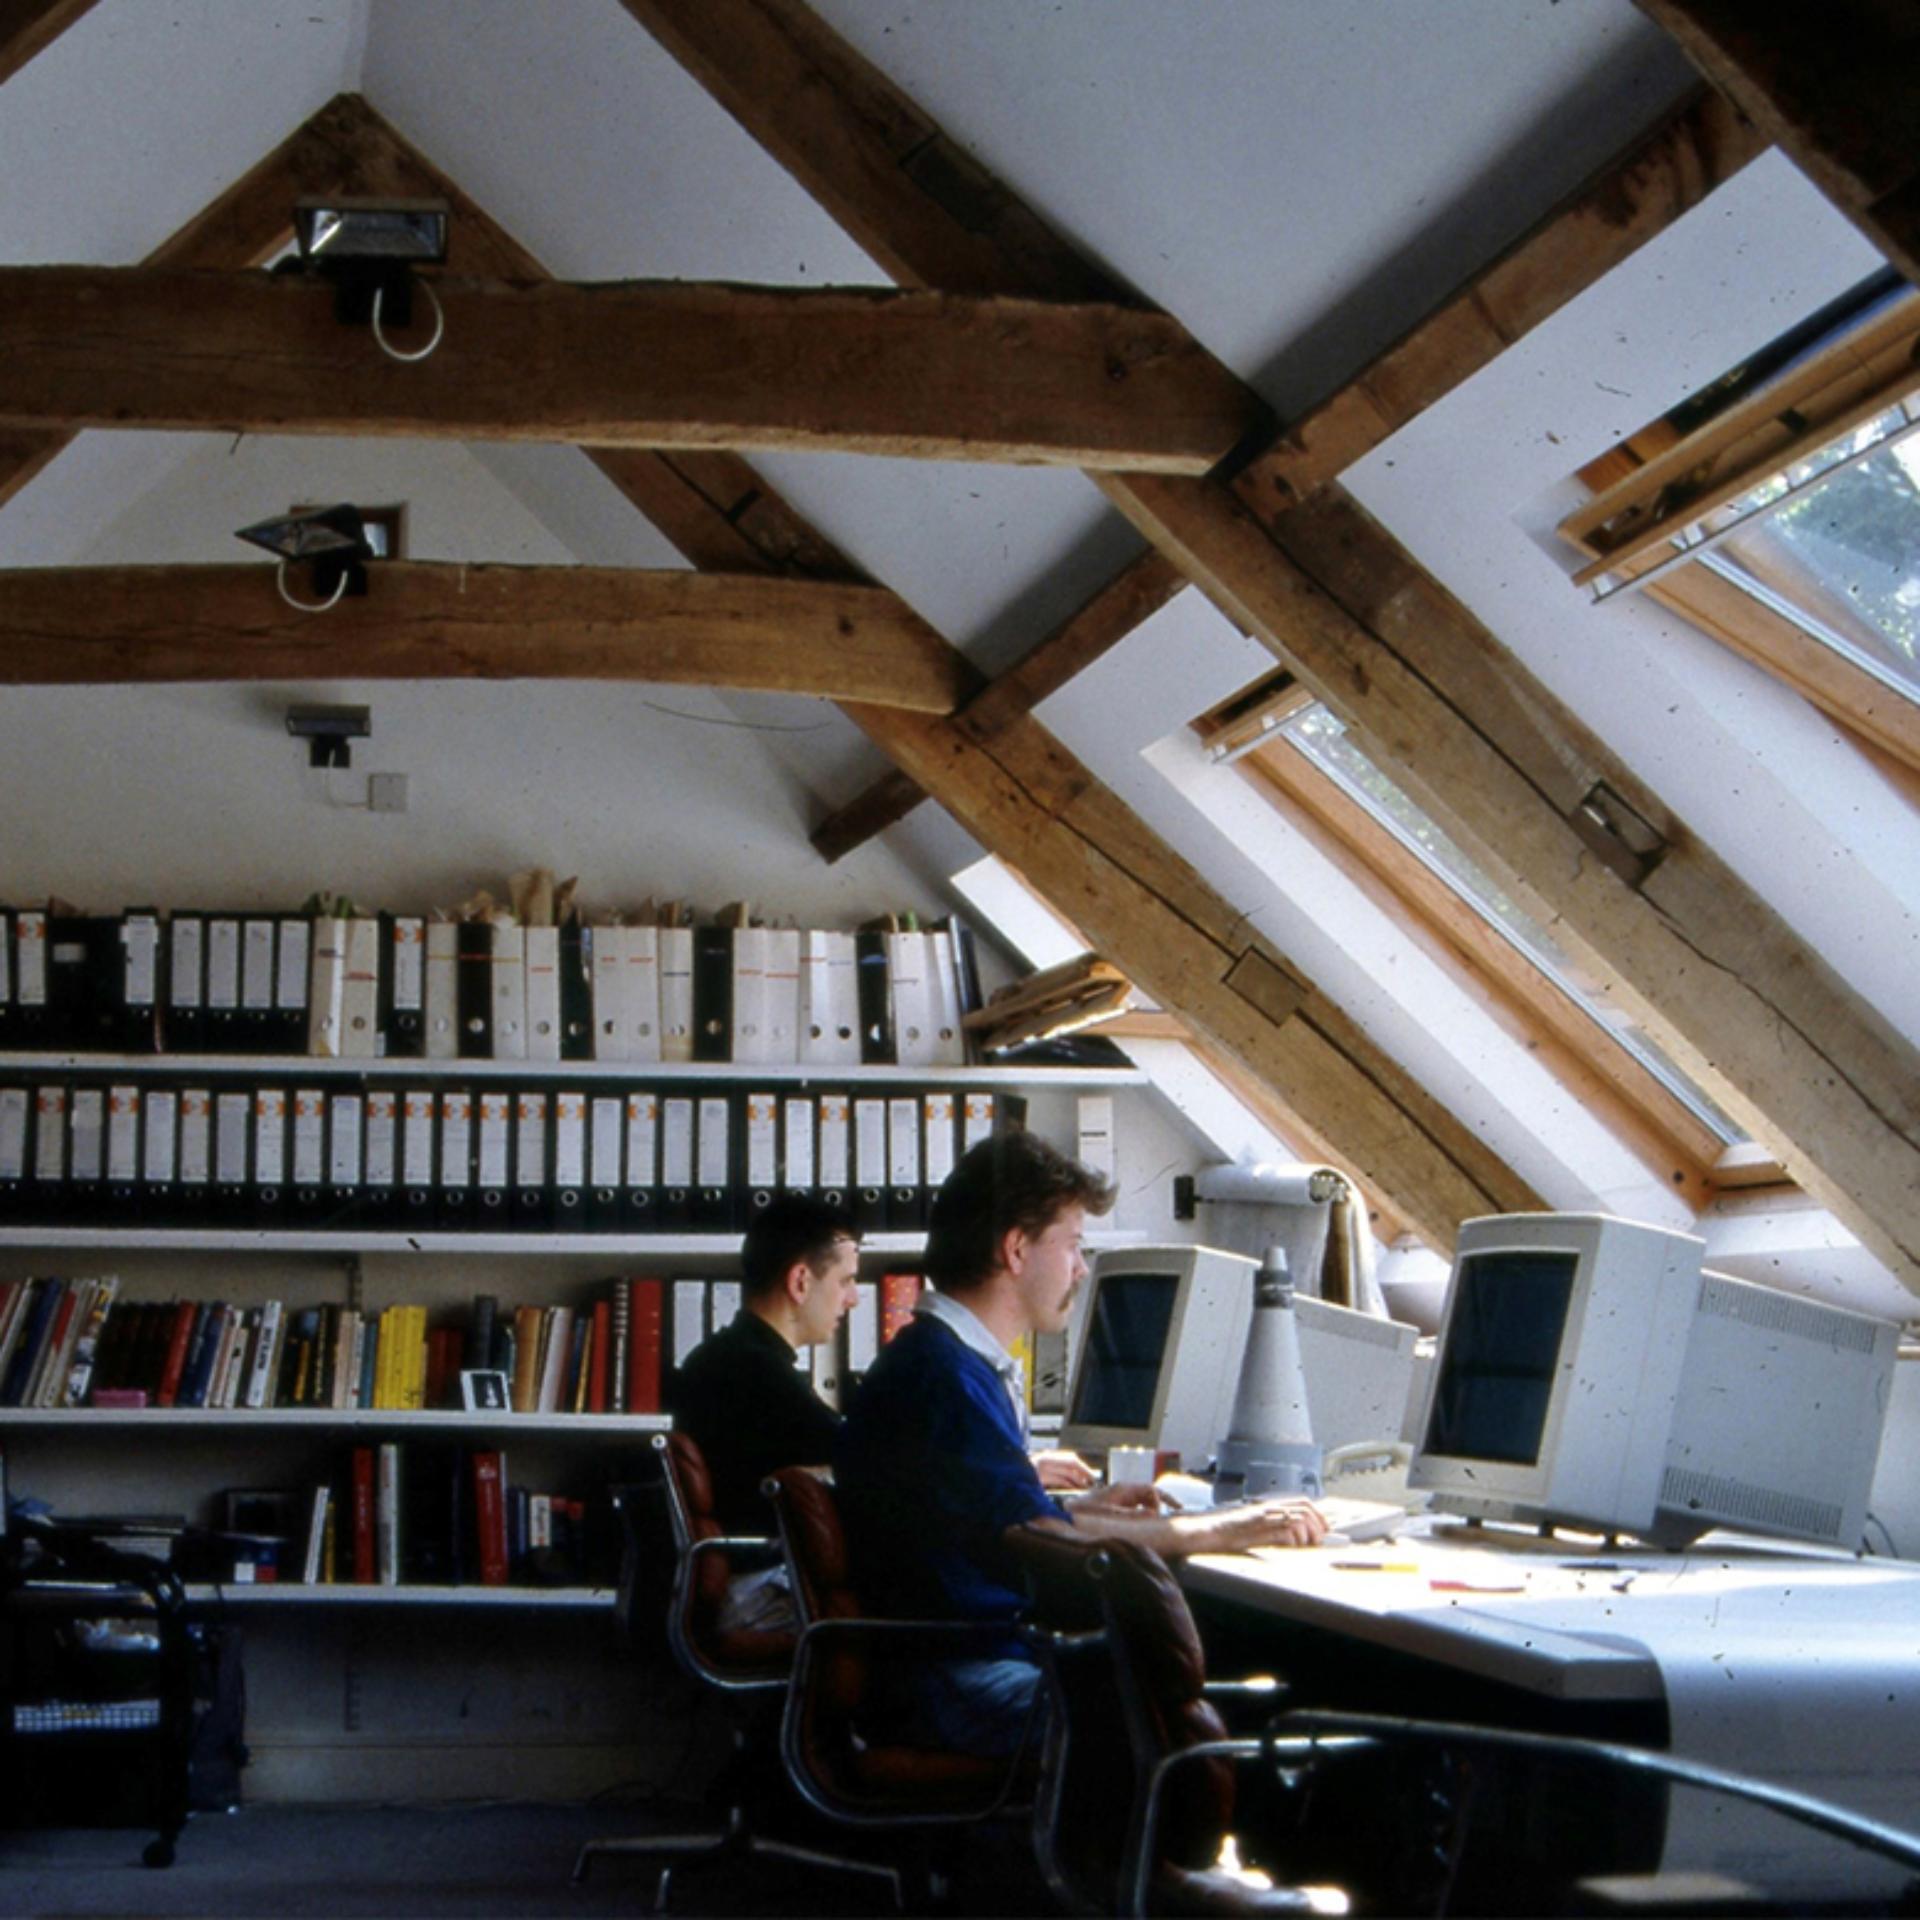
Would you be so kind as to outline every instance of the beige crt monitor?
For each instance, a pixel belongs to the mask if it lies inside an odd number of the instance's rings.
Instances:
[[[1228,1427],[1250,1329],[1257,1262],[1243,1256],[1191,1245],[1115,1249],[1100,1254],[1073,1337],[1063,1446],[1093,1453],[1128,1444],[1177,1453],[1185,1471],[1203,1470]],[[1295,1305],[1313,1438],[1324,1449],[1400,1437],[1410,1390],[1417,1329],[1296,1294]]]

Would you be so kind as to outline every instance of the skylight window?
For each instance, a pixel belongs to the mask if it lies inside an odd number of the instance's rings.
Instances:
[[[1583,972],[1577,961],[1434,821],[1348,738],[1343,723],[1319,701],[1302,704],[1274,730],[1376,821],[1587,1016],[1602,1035],[1627,1051],[1721,1142],[1731,1145],[1745,1138],[1741,1131],[1679,1068],[1625,1011],[1612,1003]]]
[[[1881,275],[1582,470],[1594,497],[1562,522],[1561,533],[1588,558],[1573,578],[1603,601],[1642,591],[1793,686],[1821,710],[1909,769],[1920,768],[1920,292]]]

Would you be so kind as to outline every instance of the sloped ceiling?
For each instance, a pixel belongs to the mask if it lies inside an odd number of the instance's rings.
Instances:
[[[1682,97],[1691,70],[1627,0],[1380,0],[1363,8],[1284,0],[819,1],[817,11],[1083,252],[1176,316],[1285,418],[1324,396]],[[101,0],[0,92],[0,262],[135,262],[340,90],[357,91],[559,276],[872,284],[887,276],[613,0]],[[1910,1038],[1920,1037],[1920,841],[1911,815],[1827,728],[1747,669],[1637,611],[1601,630],[1542,548],[1557,476],[1865,271],[1866,249],[1781,161],[1765,162],[1356,470],[1358,496]],[[680,562],[579,453],[556,447],[423,448],[89,433],[0,513],[0,565],[228,558],[237,503],[306,491],[408,499],[420,555],[460,560],[532,558],[649,566]],[[990,673],[1020,655],[1142,546],[1101,494],[1074,472],[780,453],[754,463],[800,512]],[[828,877],[804,846],[808,818],[848,800],[886,763],[846,719],[817,701],[685,695],[683,707],[761,730],[729,741],[757,767],[720,837],[760,808],[754,858],[793,871],[797,905],[937,887],[976,848],[932,807]],[[1219,831],[1139,755],[1245,678],[1260,656],[1191,590],[1046,715],[1155,828],[1207,871]],[[1317,951],[1315,979],[1552,1200],[1578,1204],[1623,1188],[1540,1147],[1522,1101],[1507,1105],[1377,982],[1373,956]],[[43,689],[11,697],[3,736],[131,738],[153,699]],[[1312,886],[1234,870],[1222,884],[1247,912],[1314,922]],[[195,739],[213,740],[236,711],[230,692],[181,688],[164,701]],[[458,700],[481,730],[531,725],[523,696],[473,687]],[[667,724],[624,689],[602,703],[646,754]]]

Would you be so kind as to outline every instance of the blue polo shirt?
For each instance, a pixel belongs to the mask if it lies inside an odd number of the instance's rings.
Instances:
[[[1066,1518],[1065,1509],[1043,1489],[1024,1447],[1016,1415],[1000,1375],[941,1321],[920,1314],[885,1348],[854,1398],[834,1448],[835,1485],[856,1585],[866,1603],[889,1617],[1012,1620],[1026,1607],[1028,1596],[1001,1543],[1006,1529],[1042,1517]]]

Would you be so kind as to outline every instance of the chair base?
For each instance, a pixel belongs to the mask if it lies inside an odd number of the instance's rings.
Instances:
[[[666,1913],[675,1868],[701,1868],[745,1859],[770,1858],[831,1871],[864,1875],[888,1882],[896,1912],[905,1912],[906,1887],[900,1869],[884,1863],[826,1852],[806,1845],[752,1832],[739,1809],[732,1809],[724,1830],[594,1839],[583,1844],[570,1875],[572,1884],[584,1884],[593,1858],[602,1855],[656,1856],[674,1855],[659,1868],[653,1911]]]

